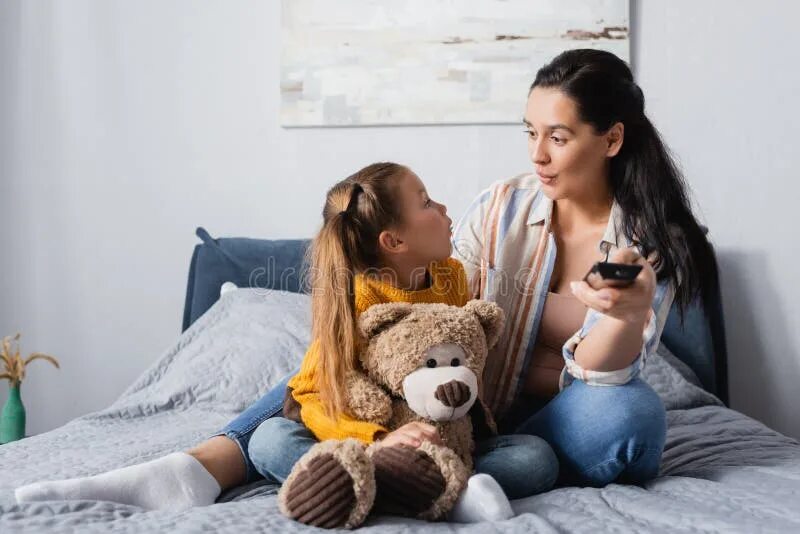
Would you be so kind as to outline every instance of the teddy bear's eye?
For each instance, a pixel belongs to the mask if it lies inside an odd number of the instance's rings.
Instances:
[[[453,358],[451,361],[451,366],[456,367],[460,365],[460,360],[457,358]]]
[[[437,362],[435,359],[431,358],[432,359],[428,359],[426,362],[427,367],[431,368],[435,368],[437,366]]]

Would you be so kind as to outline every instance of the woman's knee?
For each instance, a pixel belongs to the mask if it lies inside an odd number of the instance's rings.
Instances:
[[[631,404],[628,408],[627,415],[629,422],[628,427],[632,427],[632,438],[644,447],[663,449],[667,428],[665,408],[663,402],[651,386],[639,379],[636,388],[636,393],[632,395]]]
[[[604,422],[600,427],[612,442],[628,441],[633,448],[662,448],[666,435],[666,414],[663,403],[654,390],[640,378],[626,384],[610,387],[588,386],[602,390],[599,402],[587,402],[586,410],[594,412],[599,420]]]
[[[594,486],[603,486],[616,480],[639,483],[657,476],[666,437],[666,414],[662,401],[651,387],[640,379],[631,383],[610,387],[599,395],[602,399],[595,403],[588,402],[586,408],[599,423],[591,428],[592,437],[582,441],[587,445],[591,443],[591,450],[571,451],[572,461],[584,482]]]

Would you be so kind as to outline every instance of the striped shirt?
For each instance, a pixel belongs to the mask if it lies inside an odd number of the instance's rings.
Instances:
[[[453,256],[461,261],[465,269],[471,298],[478,298],[497,302],[507,314],[503,335],[488,356],[482,382],[482,397],[499,420],[521,392],[527,374],[557,254],[556,243],[550,227],[553,202],[541,191],[538,179],[534,174],[526,174],[495,183],[478,195],[454,229],[453,238]],[[595,371],[582,368],[574,359],[576,347],[601,317],[601,313],[589,308],[581,328],[564,344],[562,352],[566,364],[558,382],[561,390],[577,378],[591,385],[605,386],[623,384],[633,379],[642,370],[648,354],[655,353],[674,295],[674,287],[665,279],[658,284],[647,323],[644,329],[642,350],[627,368],[611,371]],[[635,244],[622,232],[622,211],[616,201],[612,206],[607,228],[597,247],[606,254]]]

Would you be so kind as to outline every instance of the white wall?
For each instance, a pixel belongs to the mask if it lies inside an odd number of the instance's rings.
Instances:
[[[62,360],[60,372],[43,362],[33,363],[23,389],[31,433],[43,432],[113,401],[142,370],[152,363],[179,333],[188,264],[197,224],[206,226],[214,236],[309,237],[316,229],[325,188],[367,162],[388,159],[410,164],[457,218],[483,185],[529,168],[523,135],[518,126],[474,126],[284,130],[278,127],[279,1],[71,1],[10,0],[0,6],[0,334],[23,331],[23,351],[47,351]],[[730,348],[733,406],[799,438],[800,424],[792,415],[794,386],[800,378],[800,334],[796,333],[800,295],[791,275],[799,254],[789,231],[798,190],[791,167],[800,163],[794,144],[798,131],[796,54],[780,43],[800,11],[779,1],[739,6],[735,13],[727,2],[683,1],[632,6],[633,60],[653,118],[681,160],[721,252]]]
[[[678,1],[635,3],[633,13],[635,70],[648,101],[647,108],[681,162],[718,248],[729,353],[729,374],[732,406],[793,437],[800,437],[800,419],[796,414],[800,377],[800,286],[797,275],[800,264],[800,251],[796,231],[800,185],[797,170],[800,166],[800,107],[797,100],[800,93],[800,50],[785,37],[795,33],[794,21],[800,19],[800,6],[796,2],[766,1],[755,3]]]

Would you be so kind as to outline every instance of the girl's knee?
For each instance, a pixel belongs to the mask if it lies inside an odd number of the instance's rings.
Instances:
[[[552,448],[546,440],[538,436],[525,434],[513,435],[514,451],[520,460],[527,460],[540,459],[542,462],[553,463],[549,460],[557,461],[556,456]]]
[[[281,417],[275,417],[264,420],[253,433],[248,444],[248,455],[256,470],[266,478],[281,482],[287,477],[296,460],[306,452],[315,442],[313,435],[300,423]]]
[[[507,490],[509,498],[523,498],[550,490],[554,485],[558,477],[559,469],[558,458],[550,445],[543,438],[533,435],[520,434],[507,437],[512,440],[505,450],[505,459],[510,469],[509,477],[515,479],[509,483]]]
[[[527,435],[525,446],[530,464],[528,464],[534,471],[532,480],[537,482],[531,486],[531,494],[537,494],[551,489],[557,480],[559,471],[559,462],[556,454],[553,449],[546,440],[537,436]]]
[[[283,441],[291,439],[292,434],[296,432],[298,428],[302,426],[291,420],[281,417],[272,417],[262,421],[251,436],[249,444],[251,449],[255,446],[261,449],[275,449],[280,450],[284,444]]]

